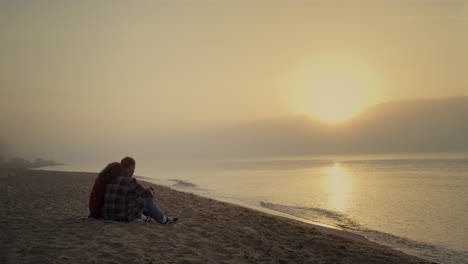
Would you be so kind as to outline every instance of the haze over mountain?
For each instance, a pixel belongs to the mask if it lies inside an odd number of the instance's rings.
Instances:
[[[240,158],[354,154],[395,153],[408,152],[468,152],[468,95],[443,99],[393,101],[372,106],[351,119],[341,123],[326,123],[306,115],[295,115],[223,125],[202,126],[198,128],[191,127],[167,133],[156,134],[145,137],[128,137],[120,140],[113,135],[113,131],[108,131],[110,137],[89,136],[93,128],[75,132],[73,137],[66,133],[57,135],[51,138],[31,136],[25,140],[21,137],[22,133],[15,133],[16,137],[5,138],[0,146],[0,156],[18,156],[30,159],[40,158],[53,159],[59,162],[92,161],[107,161],[118,158],[123,155],[132,155],[140,159]],[[20,130],[28,135],[35,135],[42,131]],[[14,131],[15,122],[10,121],[8,130]],[[41,122],[40,118],[33,122]]]
[[[186,131],[153,145],[155,150],[161,155],[226,157],[258,157],[336,154],[360,154],[414,152],[459,152],[468,151],[468,96],[443,99],[394,101],[375,105],[370,107],[354,118],[340,124],[330,124],[315,120],[305,115],[298,115],[248,122],[227,127],[212,128],[195,132]]]

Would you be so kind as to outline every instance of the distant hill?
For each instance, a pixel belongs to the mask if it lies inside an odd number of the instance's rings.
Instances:
[[[353,150],[359,150],[363,152],[417,152],[448,151],[468,151],[468,97],[455,97],[447,99],[397,101],[376,105],[369,108],[359,116],[343,125],[341,133],[353,144]]]
[[[259,157],[334,154],[357,154],[411,152],[437,152],[468,151],[468,97],[456,97],[445,99],[396,101],[371,106],[358,116],[341,124],[327,124],[303,115],[289,116],[281,118],[254,121],[231,126],[190,133],[185,133],[183,138],[175,138],[163,147],[173,148],[169,150],[180,155],[223,156],[236,157]]]
[[[64,165],[51,160],[45,160],[38,158],[33,162],[30,161],[22,158],[16,157],[6,160],[1,156],[0,157],[0,167],[9,167],[27,169],[38,168],[51,166],[55,166]]]

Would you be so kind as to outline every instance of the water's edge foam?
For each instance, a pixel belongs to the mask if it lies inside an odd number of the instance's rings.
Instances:
[[[280,212],[303,219],[327,223],[338,227],[345,231],[360,235],[373,242],[390,247],[403,252],[407,254],[412,255],[431,261],[440,263],[455,264],[464,263],[468,257],[468,252],[459,252],[442,247],[397,236],[383,232],[369,229],[363,226],[341,213],[319,208],[299,207],[282,205],[260,201],[260,206],[271,210]]]

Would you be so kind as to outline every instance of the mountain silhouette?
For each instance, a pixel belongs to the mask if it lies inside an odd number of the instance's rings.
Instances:
[[[443,99],[411,100],[389,102],[371,106],[354,118],[338,124],[328,124],[304,115],[297,115],[278,118],[252,121],[225,127],[189,133],[185,133],[183,138],[172,138],[173,144],[166,142],[165,146],[173,148],[169,151],[191,155],[205,156],[250,157],[299,156],[306,155],[394,153],[411,152],[457,152],[468,151],[468,96]]]

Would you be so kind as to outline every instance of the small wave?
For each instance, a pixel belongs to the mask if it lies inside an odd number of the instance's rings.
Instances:
[[[330,224],[334,226],[349,230],[357,230],[360,228],[358,224],[344,214],[337,212],[320,208],[302,207],[288,206],[270,203],[265,202],[261,201],[260,204],[263,207],[272,210],[284,213],[301,218],[309,220],[326,224]]]
[[[461,252],[448,249],[444,247],[421,242],[375,230],[368,229],[362,226],[342,213],[319,208],[304,207],[288,206],[260,201],[260,205],[265,208],[276,211],[288,214],[293,216],[312,221],[326,224],[341,228],[346,231],[361,235],[373,242],[388,246],[395,249],[400,250],[408,254],[417,256],[435,262],[451,264],[456,264],[465,263],[464,260],[468,258],[468,252],[464,251]]]
[[[182,188],[193,188],[197,187],[197,185],[190,182],[185,181],[177,179],[172,179],[170,180],[176,182],[171,186],[175,187]]]
[[[402,251],[408,254],[417,256],[427,260],[433,261],[438,263],[457,264],[466,263],[465,260],[468,259],[468,251],[457,251],[445,248],[445,247],[430,244],[382,232],[363,228],[358,233],[371,241],[388,246],[395,249]]]
[[[157,179],[155,179],[150,177],[142,176],[133,176],[134,178],[139,179],[146,181],[153,181]]]

